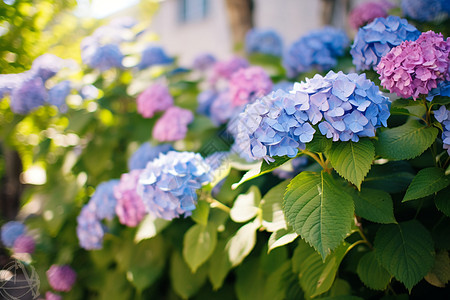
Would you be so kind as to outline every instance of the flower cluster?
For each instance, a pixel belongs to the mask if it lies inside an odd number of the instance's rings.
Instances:
[[[162,117],[157,121],[153,129],[152,133],[154,138],[159,141],[162,142],[177,141],[185,138],[187,131],[187,126],[192,122],[194,118],[193,113],[189,110],[173,106],[166,110]]]
[[[268,161],[272,161],[274,156],[284,156],[295,157],[300,149],[304,149],[306,143],[311,141],[316,130],[311,126],[317,124],[321,134],[336,141],[359,141],[359,137],[374,136],[376,128],[386,124],[389,114],[390,103],[387,97],[382,96],[376,85],[365,77],[365,75],[336,73],[330,71],[324,78],[318,74],[302,83],[294,84],[293,90],[288,93],[280,90],[247,106],[245,111],[241,113],[236,133],[236,145],[241,149],[240,153],[254,159],[263,158]]]
[[[62,300],[62,296],[51,292],[49,291],[47,291],[45,295],[45,300]]]
[[[35,242],[34,238],[28,235],[20,235],[14,242],[13,249],[14,253],[33,253],[35,249]]]
[[[433,21],[441,17],[445,17],[450,14],[450,2],[447,0],[401,0],[401,7],[404,15],[413,19],[424,22],[429,21]]]
[[[71,82],[67,80],[64,80],[52,87],[48,92],[48,98],[47,102],[51,105],[53,105],[57,107],[61,112],[66,112],[67,110],[66,99],[67,97],[70,93],[72,88],[71,86]]]
[[[448,110],[443,104],[438,110],[434,111],[434,115],[437,121],[441,123],[443,128],[442,138],[443,144],[443,148],[447,150],[447,151],[450,156],[450,110]]]
[[[54,290],[59,291],[67,292],[71,290],[76,280],[77,275],[75,271],[71,267],[67,265],[52,265],[46,273],[48,281],[50,285]]]
[[[26,233],[26,228],[24,224],[20,222],[16,221],[11,221],[9,222],[4,224],[1,229],[1,240],[3,244],[7,247],[12,248],[17,238]]]
[[[148,142],[146,142],[139,147],[132,155],[128,161],[128,166],[129,170],[144,169],[149,161],[151,161],[157,157],[161,153],[166,153],[169,151],[174,150],[170,144],[164,144],[153,146]]]
[[[239,57],[232,57],[231,59],[223,61],[219,61],[214,64],[213,69],[213,73],[210,79],[210,80],[214,85],[218,80],[222,79],[229,80],[234,73],[239,70],[239,69],[248,67],[249,65],[248,61],[246,59]]]
[[[167,87],[159,83],[155,83],[150,86],[140,94],[137,98],[137,112],[145,118],[150,118],[158,111],[164,111],[173,105],[173,99]]]
[[[337,57],[342,56],[349,43],[349,39],[343,30],[338,29],[331,27],[324,27],[324,28],[310,32],[310,33],[302,37],[291,45],[287,52],[283,57],[283,64],[287,71],[288,77],[295,77],[300,73],[308,71],[315,68],[322,71],[331,69],[333,67],[337,64]]]
[[[146,169],[141,173],[137,187],[138,193],[141,197],[147,209],[147,211],[157,217],[169,220],[176,218],[182,215],[189,216],[196,206],[197,198],[196,190],[211,181],[211,171],[209,166],[200,155],[190,152],[176,152],[172,151],[165,154],[161,154],[158,158],[147,164]]]
[[[95,207],[96,214],[98,219],[107,219],[111,220],[115,215],[115,208],[117,200],[114,194],[113,188],[119,183],[119,180],[113,179],[99,184],[96,189],[90,200],[90,201]]]
[[[420,36],[420,32],[412,25],[407,22],[407,21],[396,16],[389,16],[386,18],[378,18],[367,25],[359,29],[356,35],[352,46],[350,52],[353,58],[353,63],[356,67],[357,70],[375,69],[380,61],[381,57],[385,56],[392,48],[397,46],[406,40],[411,41],[415,40]]]
[[[150,45],[144,49],[141,56],[141,60],[137,66],[140,70],[148,68],[157,65],[165,65],[170,64],[175,60],[167,55],[162,47],[154,45]]]
[[[203,71],[204,71],[210,68],[215,64],[216,60],[216,58],[212,55],[208,53],[203,53],[205,54],[201,54],[195,57],[192,68],[196,70]]]
[[[259,53],[271,55],[281,57],[283,49],[283,44],[282,40],[280,36],[277,32],[273,30],[252,29],[247,32],[245,39],[245,48],[247,53]]]
[[[391,50],[386,56],[382,58],[377,68],[377,72],[380,74],[381,84],[391,92],[396,94],[401,97],[406,98],[412,97],[416,100],[421,94],[426,95],[441,82],[450,80],[449,68],[450,66],[450,39],[444,40],[442,34],[437,34],[429,30],[428,32],[422,33],[416,41],[406,41]]]
[[[265,70],[261,67],[253,66],[255,67],[244,68],[239,70],[232,75],[230,79],[229,86],[231,100],[232,106],[237,107],[242,106],[248,103],[252,102],[257,98],[261,97],[269,93],[272,89],[272,82],[269,76]]]
[[[444,81],[446,82],[440,82],[437,87],[431,90],[428,94],[426,98],[428,101],[432,101],[436,96],[441,96],[450,97],[450,82],[448,81]]]
[[[367,1],[369,2],[364,2],[358,5],[350,11],[349,18],[349,23],[352,28],[357,29],[371,22],[376,18],[380,17],[384,18],[388,16],[388,9],[392,8],[392,4],[385,1],[381,2],[371,1]]]

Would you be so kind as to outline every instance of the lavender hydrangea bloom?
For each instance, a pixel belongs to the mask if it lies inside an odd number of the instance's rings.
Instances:
[[[95,43],[82,46],[82,52],[81,54],[83,62],[90,67],[101,71],[105,71],[112,68],[122,68],[123,55],[119,48],[116,44],[111,44],[99,45],[96,43]]]
[[[43,80],[39,77],[35,77],[26,80],[22,82],[20,86],[13,90],[11,96],[11,109],[14,113],[21,114],[26,114],[35,109],[45,104],[48,96]]]
[[[232,57],[231,59],[224,61],[220,61],[215,63],[213,67],[213,73],[210,79],[211,83],[215,84],[219,79],[222,79],[229,80],[233,74],[237,71],[242,68],[246,68],[250,65],[246,59],[239,57]]]
[[[13,247],[14,243],[18,237],[24,234],[26,230],[26,229],[25,225],[20,222],[16,221],[11,221],[4,224],[1,229],[1,240],[4,245],[9,248]]]
[[[229,90],[224,91],[220,92],[211,105],[210,110],[210,118],[213,123],[218,126],[225,123],[230,120],[232,116],[239,112],[240,108],[233,107]]]
[[[174,150],[170,144],[164,144],[153,146],[148,142],[146,142],[139,147],[132,155],[128,161],[128,166],[130,171],[131,170],[144,169],[149,161],[151,161],[157,157],[161,153],[166,153],[169,151]]]
[[[143,50],[141,60],[137,67],[141,70],[155,65],[165,65],[170,64],[175,60],[172,58],[168,57],[163,48],[158,46],[149,46]]]
[[[416,41],[406,41],[391,50],[386,56],[382,58],[377,68],[377,72],[380,74],[381,84],[391,92],[396,94],[401,97],[406,98],[412,97],[414,100],[418,98],[420,94],[426,95],[441,82],[450,80],[450,75],[449,71],[450,63],[449,57],[450,53],[450,39],[444,40],[442,34],[437,34],[429,30],[428,32],[422,33]]]
[[[205,90],[200,93],[199,94],[197,98],[198,105],[197,110],[198,113],[208,116],[210,116],[210,111],[212,103],[213,103],[218,96],[218,92],[212,89],[207,89],[209,90]]]
[[[443,148],[447,150],[447,151],[450,156],[450,110],[446,110],[448,109],[444,106],[441,106],[438,110],[434,111],[434,115],[437,121],[441,123],[443,128],[442,138],[443,144]]]
[[[442,96],[450,97],[450,82],[448,81],[443,82],[439,83],[437,87],[431,90],[426,98],[428,101],[432,101],[434,98],[434,97],[439,95]]]
[[[11,74],[0,74],[0,99],[1,99],[5,96],[3,95],[9,94],[16,88],[21,85],[22,82],[26,79],[29,72],[23,72],[25,73]]]
[[[192,68],[200,71],[204,71],[212,67],[216,61],[216,58],[212,55],[208,53],[203,53],[205,54],[201,54],[195,57]]]
[[[49,291],[47,291],[45,295],[45,300],[62,300],[62,296],[51,292]]]
[[[272,90],[272,82],[269,76],[263,68],[256,66],[253,67],[245,68],[239,70],[232,75],[230,79],[229,86],[231,100],[234,107],[242,106],[248,103],[252,102],[257,98],[261,97],[268,93]]]
[[[90,200],[90,201],[95,207],[96,214],[98,219],[102,220],[103,219],[112,219],[115,215],[115,208],[117,201],[114,195],[114,187],[120,182],[116,178],[99,184],[96,189]]]
[[[247,53],[259,53],[271,55],[280,57],[282,54],[283,43],[281,37],[276,31],[272,30],[253,29],[248,31],[245,38],[245,48]]]
[[[384,18],[388,16],[388,11],[393,5],[388,2],[382,2],[371,1],[365,2],[360,4],[350,11],[349,18],[349,23],[352,28],[357,29],[371,22],[375,19],[379,17]]]
[[[34,252],[35,248],[35,240],[30,236],[24,234],[22,235],[21,235],[14,241],[13,250],[16,253],[28,253],[30,254]]]
[[[68,64],[67,61],[52,54],[43,54],[35,59],[32,64],[31,71],[34,75],[41,78],[44,82],[56,75],[59,70]]]
[[[187,126],[192,122],[194,117],[191,111],[177,107],[173,106],[166,110],[162,117],[157,121],[154,127],[152,132],[155,139],[161,142],[177,141],[185,138],[187,131]]]
[[[153,214],[158,217],[169,220],[182,216],[180,215],[189,216],[196,206],[197,200],[196,190],[200,188],[212,180],[210,167],[200,155],[192,152],[179,152],[171,151],[166,154],[162,154],[156,159],[149,163],[140,176],[137,189],[149,213]]]
[[[338,29],[331,27],[325,27],[319,30],[312,31],[308,34],[302,37],[291,45],[287,52],[283,57],[283,64],[287,71],[288,77],[294,77],[299,75],[299,73],[309,71],[315,68],[322,71],[331,69],[333,67],[337,64],[337,57],[342,56],[349,43],[349,39],[343,30]]]
[[[47,102],[52,105],[55,105],[61,111],[66,111],[67,109],[65,106],[67,96],[70,94],[71,90],[71,82],[67,80],[66,80],[57,84],[51,88],[48,92],[48,97]]]
[[[136,189],[139,177],[143,170],[134,170],[128,173],[122,174],[119,184],[114,187],[114,194],[117,199],[116,212],[120,222],[125,225],[131,227],[136,227],[144,217],[146,213],[146,209],[144,204],[142,200],[138,194]]]
[[[293,89],[294,83],[292,82],[286,81],[282,81],[273,85],[272,90],[273,91],[277,91],[279,89],[283,90],[287,92]]]
[[[76,273],[70,266],[66,265],[52,265],[46,273],[48,281],[51,287],[56,291],[60,291],[67,292],[71,290],[75,282],[77,277]]]
[[[173,99],[167,87],[164,85],[157,83],[150,86],[140,94],[137,98],[137,112],[145,118],[149,118],[153,117],[154,113],[158,111],[164,111],[173,105]]]
[[[437,19],[440,17],[445,17],[450,14],[450,4],[448,0],[402,0],[401,5],[402,10],[404,15],[413,19],[424,22],[425,21],[432,21]]]
[[[375,69],[380,61],[381,57],[385,56],[392,48],[399,45],[404,41],[414,41],[420,36],[420,32],[412,25],[407,22],[407,21],[396,16],[389,16],[386,18],[377,18],[372,22],[365,26],[359,29],[352,46],[350,52],[353,58],[353,63],[356,67],[357,70]]]
[[[97,217],[95,204],[94,206],[93,203],[89,203],[83,207],[80,214],[77,218],[77,234],[79,241],[81,247],[88,250],[101,249],[104,234],[104,230],[102,225]]]

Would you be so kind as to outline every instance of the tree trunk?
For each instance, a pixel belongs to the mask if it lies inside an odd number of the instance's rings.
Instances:
[[[254,27],[253,18],[254,5],[253,0],[226,0],[226,4],[231,28],[232,38],[233,44],[237,51],[238,52],[243,52],[243,45],[245,40],[245,36],[248,30]]]
[[[4,160],[4,165],[5,171],[0,182],[0,217],[10,221],[15,218],[18,212],[20,205],[20,200],[23,189],[23,185],[20,181],[20,175],[22,171],[22,165],[21,160],[17,152],[9,148],[5,144],[0,144]]]

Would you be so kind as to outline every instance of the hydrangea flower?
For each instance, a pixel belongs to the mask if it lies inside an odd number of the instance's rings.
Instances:
[[[440,82],[437,87],[431,90],[426,98],[428,101],[432,101],[434,98],[434,97],[439,95],[442,96],[450,97],[450,82],[448,81],[444,81],[446,82]]]
[[[93,85],[85,85],[80,89],[79,93],[83,100],[90,100],[97,99],[97,98],[99,95],[99,90]]]
[[[67,96],[70,94],[71,90],[71,82],[67,80],[66,80],[57,84],[51,88],[48,92],[48,97],[47,102],[51,105],[55,105],[61,111],[66,111],[67,109],[65,106]]]
[[[9,94],[16,88],[26,79],[29,72],[23,72],[25,73],[11,74],[0,74],[0,99],[4,97],[7,94]]]
[[[114,187],[120,182],[116,178],[99,184],[96,189],[90,200],[90,204],[94,205],[97,218],[101,220],[106,218],[107,219],[112,219],[115,215],[115,208],[117,201],[116,197],[114,195]]]
[[[282,81],[273,85],[272,90],[272,91],[276,91],[280,89],[285,91],[287,92],[293,89],[294,83],[292,82],[286,81]]]
[[[210,116],[210,111],[212,103],[213,103],[218,96],[218,92],[212,89],[208,89],[199,93],[197,97],[198,106],[197,108],[197,112],[204,115],[209,116]]]
[[[227,89],[218,94],[211,105],[210,110],[210,118],[213,123],[217,126],[225,123],[230,120],[233,115],[240,112],[240,108],[233,107],[229,90]]]
[[[221,79],[229,80],[233,74],[237,71],[242,68],[246,68],[250,65],[246,59],[239,57],[232,57],[231,59],[224,61],[217,61],[213,67],[213,73],[210,79],[210,80],[213,84],[217,82],[220,78]]]
[[[446,17],[450,12],[450,4],[448,0],[402,0],[401,5],[402,11],[404,15],[413,19],[424,22],[425,21],[432,21],[437,19],[442,16],[442,17]]]
[[[210,167],[200,155],[192,152],[179,152],[171,151],[166,154],[162,154],[156,159],[149,163],[140,176],[137,189],[147,209],[147,211],[157,217],[169,220],[180,217],[182,215],[189,216],[196,206],[197,200],[196,190],[200,188],[212,180]]]
[[[142,200],[138,194],[136,189],[139,177],[143,170],[133,170],[128,173],[122,174],[119,184],[114,187],[114,194],[117,199],[116,212],[120,222],[125,225],[131,227],[136,227],[144,217],[146,213],[146,209],[144,204]]]
[[[367,1],[369,2],[364,2],[358,5],[350,11],[349,18],[349,23],[352,28],[357,29],[371,22],[376,18],[380,17],[384,18],[388,16],[388,9],[392,8],[393,5],[385,1],[381,2],[373,1]]]
[[[380,61],[381,57],[385,56],[391,49],[399,45],[406,40],[411,41],[415,40],[420,36],[420,32],[412,25],[407,22],[407,21],[396,16],[389,16],[386,18],[377,18],[372,22],[365,26],[359,29],[355,37],[353,45],[351,47],[350,53],[353,58],[353,63],[356,67],[357,70],[375,69]]]
[[[168,57],[163,48],[158,46],[149,46],[143,50],[141,60],[137,67],[141,70],[155,65],[164,65],[171,64],[174,60],[175,59]]]
[[[450,75],[449,71],[450,63],[449,57],[450,53],[450,39],[444,40],[442,34],[438,34],[431,31],[422,33],[416,41],[406,41],[391,50],[386,56],[382,58],[377,68],[377,72],[380,74],[381,84],[391,92],[396,94],[401,97],[406,98],[413,97],[414,100],[418,98],[420,94],[426,95],[441,82],[450,80]]]
[[[443,148],[447,150],[447,151],[450,156],[450,110],[447,110],[447,109],[443,104],[438,110],[434,111],[434,115],[437,121],[441,123],[443,128],[442,138],[443,144]]]
[[[45,104],[48,96],[43,80],[39,77],[33,77],[24,81],[16,88],[12,91],[11,96],[11,101],[10,105],[11,109],[14,113],[21,114],[26,114],[39,107]]]
[[[20,222],[16,221],[11,221],[4,224],[1,229],[1,240],[4,245],[9,248],[13,247],[14,243],[18,237],[24,234],[25,234],[26,229],[25,225]]]
[[[212,55],[208,53],[204,53],[195,57],[192,68],[200,71],[204,71],[212,67],[216,61],[216,58]]]
[[[164,111],[173,105],[173,99],[167,87],[159,83],[155,83],[150,86],[140,94],[137,98],[137,112],[145,118],[149,118],[153,117],[154,113],[158,111]]]
[[[93,203],[89,203],[83,207],[80,213],[77,218],[77,234],[79,242],[81,247],[87,250],[102,249],[103,236],[105,235],[102,224],[98,218],[96,212],[95,213],[96,207]]]
[[[259,53],[271,55],[281,57],[283,49],[283,44],[282,40],[280,36],[277,32],[273,30],[252,29],[247,32],[245,39],[245,48],[247,53]]]
[[[309,71],[315,68],[321,71],[330,69],[337,64],[337,57],[342,56],[346,47],[348,46],[349,40],[344,31],[333,27],[325,27],[321,29],[312,31],[293,43],[289,48],[287,52],[283,57],[283,65],[287,71],[288,77],[294,77],[303,72]]]
[[[153,129],[153,137],[157,140],[161,142],[175,141],[180,140],[185,138],[187,131],[187,127],[193,120],[194,116],[190,110],[184,109],[177,107],[173,106],[166,110],[162,117],[157,121]]]
[[[231,100],[234,107],[241,106],[253,101],[257,98],[261,97],[268,93],[272,90],[272,82],[269,76],[266,71],[262,68],[257,66],[252,66],[254,67],[244,68],[239,70],[232,75],[230,79],[229,86]]]
[[[101,71],[105,71],[112,68],[122,68],[123,55],[119,48],[116,44],[110,44],[100,45],[93,43],[94,44],[82,45],[82,52],[81,54],[83,63],[94,69],[97,69]]]
[[[31,73],[35,76],[40,77],[44,82],[51,78],[57,74],[59,70],[68,65],[68,61],[61,58],[52,54],[47,54],[42,55],[38,57],[33,61],[31,69]]]
[[[51,292],[49,291],[47,291],[45,295],[45,300],[62,300],[62,296]]]
[[[148,142],[141,145],[132,155],[128,161],[129,170],[144,169],[149,161],[151,161],[157,157],[161,153],[166,153],[169,151],[174,150],[170,144],[164,144],[153,146]]]
[[[14,242],[13,247],[13,251],[16,253],[28,253],[30,254],[34,252],[35,248],[35,240],[30,236],[23,234],[18,237]]]
[[[52,265],[46,273],[48,281],[51,287],[56,291],[60,291],[67,292],[71,290],[75,282],[77,277],[76,273],[70,266],[66,265]]]

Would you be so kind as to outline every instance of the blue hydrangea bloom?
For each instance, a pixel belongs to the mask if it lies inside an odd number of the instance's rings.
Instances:
[[[439,109],[434,111],[434,115],[437,121],[441,123],[443,128],[442,138],[443,144],[443,148],[446,149],[448,154],[450,155],[450,110],[448,110],[443,104]]]
[[[101,71],[105,71],[112,68],[123,68],[122,64],[123,56],[119,48],[116,44],[106,44],[101,46],[95,43],[91,43],[93,44],[82,45],[82,52],[81,54],[83,62],[90,67]]]
[[[435,96],[443,96],[450,97],[450,83],[449,81],[445,81],[438,84],[437,88],[432,89],[429,93],[426,98],[428,101],[432,101],[433,100]]]
[[[204,115],[209,116],[210,116],[210,111],[212,103],[213,103],[218,96],[218,92],[210,89],[211,90],[207,90],[203,91],[198,95],[197,100],[198,103],[197,112]]]
[[[441,17],[446,18],[450,13],[450,1],[446,0],[402,0],[401,5],[402,10],[404,15],[413,19],[424,22],[429,21],[433,21]]]
[[[141,60],[137,67],[141,70],[155,65],[163,65],[170,64],[175,60],[172,58],[168,57],[163,48],[158,46],[150,46],[143,50]]]
[[[48,100],[47,100],[50,105],[55,105],[60,111],[64,112],[67,110],[67,106],[65,105],[67,96],[70,94],[71,90],[71,82],[67,80],[66,80],[57,84],[51,88],[48,92]]]
[[[41,78],[44,82],[52,77],[57,74],[58,71],[67,65],[67,61],[52,54],[43,54],[34,60],[32,64],[31,71],[34,75]]]
[[[234,115],[237,111],[242,109],[239,107],[233,107],[232,105],[230,93],[229,93],[228,89],[220,92],[217,96],[212,103],[210,107],[209,114],[211,120],[214,124],[218,126],[225,123]]]
[[[23,72],[25,73],[11,74],[0,74],[0,99],[4,97],[6,94],[10,94],[14,89],[21,85],[21,84],[25,79],[29,78],[29,72]]]
[[[282,40],[280,36],[276,31],[272,30],[254,29],[248,31],[245,38],[245,48],[247,53],[259,53],[271,55],[281,57],[283,49],[283,44]]]
[[[272,91],[276,91],[280,89],[283,90],[287,92],[293,89],[294,83],[294,82],[285,81],[281,81],[273,85],[272,90]]]
[[[97,217],[96,208],[93,203],[89,203],[83,207],[77,219],[77,234],[79,241],[80,246],[85,249],[89,250],[100,249],[102,248],[103,237],[105,232],[103,226]]]
[[[172,147],[170,144],[164,144],[153,146],[148,142],[146,142],[139,147],[132,155],[128,161],[129,170],[143,169],[146,167],[147,163],[158,157],[160,153],[166,153],[174,149]]]
[[[113,179],[115,180],[111,180],[99,184],[91,198],[89,203],[91,203],[95,209],[96,214],[98,219],[112,219],[115,215],[115,209],[117,201],[114,195],[113,188],[121,181],[117,179]]]
[[[19,114],[26,114],[40,106],[44,105],[47,99],[48,95],[43,80],[39,77],[33,77],[23,81],[20,85],[13,90],[11,94],[11,102],[10,107],[13,112]]]
[[[380,61],[381,57],[386,55],[391,49],[399,45],[404,41],[413,41],[417,40],[421,33],[412,25],[407,22],[407,20],[394,16],[389,16],[386,18],[377,18],[372,22],[365,26],[360,28],[357,33],[350,51],[353,58],[353,63],[358,70],[376,69],[375,68]]]
[[[138,193],[141,197],[149,213],[153,214],[157,217],[169,220],[176,218],[182,215],[189,216],[196,206],[197,200],[196,190],[201,188],[202,185],[209,183],[212,179],[211,171],[210,167],[200,155],[192,152],[179,152],[171,151],[166,154],[160,154],[158,158],[148,163],[145,169],[140,176],[137,188]]]
[[[1,229],[1,239],[3,244],[7,247],[12,248],[16,239],[20,236],[26,233],[26,229],[25,225],[20,222],[16,221],[11,221],[4,224]]]
[[[312,31],[308,34],[302,37],[291,45],[287,52],[283,57],[283,64],[287,71],[288,77],[295,77],[300,73],[309,71],[315,68],[321,71],[328,70],[334,67],[337,63],[337,57],[342,56],[349,43],[349,39],[344,31],[333,27],[324,27],[323,29]]]
[[[216,58],[211,54],[207,53],[203,53],[195,57],[192,68],[197,70],[204,71],[212,67],[216,61]]]

